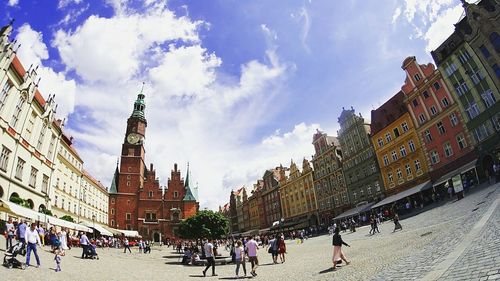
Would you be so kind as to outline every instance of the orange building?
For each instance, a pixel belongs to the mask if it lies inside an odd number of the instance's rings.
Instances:
[[[401,91],[394,96],[376,110],[372,110],[371,115],[371,122],[372,141],[380,168],[386,191],[386,195],[392,195],[427,182],[429,179],[427,162],[413,122],[404,102],[405,94]],[[430,181],[425,187],[429,187]]]

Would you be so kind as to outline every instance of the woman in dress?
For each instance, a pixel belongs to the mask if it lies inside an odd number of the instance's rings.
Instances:
[[[395,225],[395,227],[393,231],[394,232],[398,229],[402,230],[402,227],[400,223],[399,222],[399,217],[397,213],[395,213],[394,216],[393,220]]]
[[[342,250],[342,245],[350,246],[342,240],[340,233],[339,235],[339,230],[337,227],[334,231],[333,240],[332,238],[333,252],[333,270],[335,270],[338,262],[342,260],[346,263],[346,265],[350,264],[350,263],[346,258]]]
[[[60,232],[60,236],[59,240],[60,238],[61,248],[64,250],[68,250],[69,248],[68,249],[67,238],[67,233],[65,228],[62,228],[62,231]]]
[[[285,262],[286,246],[284,239],[284,237],[280,235],[279,237],[278,235],[278,252],[280,259],[280,260],[283,264]]]

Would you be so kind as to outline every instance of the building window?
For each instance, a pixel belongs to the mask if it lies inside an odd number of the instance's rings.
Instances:
[[[487,89],[482,95],[481,93],[482,100],[483,98],[484,103],[486,106],[488,108],[495,104],[496,103],[496,99],[491,89]]]
[[[424,91],[423,93],[423,97],[426,99],[429,98],[429,94],[428,91]]]
[[[33,132],[34,125],[36,117],[36,112],[33,111],[31,114],[29,120],[28,118],[28,123],[26,127],[25,139],[29,142],[30,142],[32,132]]]
[[[489,37],[489,39],[494,48],[497,53],[500,53],[500,37],[498,33],[496,32],[492,32]]]
[[[20,180],[22,180],[22,176],[25,162],[23,159],[19,158],[18,159],[16,169],[15,177]]]
[[[410,164],[406,164],[405,167],[406,172],[407,176],[409,176],[413,173],[412,172]]]
[[[453,63],[449,63],[451,64],[445,68],[445,70],[448,76],[450,76],[457,70],[457,66]]]
[[[419,74],[418,73],[414,75],[415,80],[417,81],[421,80],[421,78]]]
[[[401,126],[403,131],[403,132],[407,132],[409,129],[407,122],[403,122]]]
[[[420,171],[421,167],[420,162],[418,159],[414,161],[415,167],[415,169],[417,172]]]
[[[146,221],[156,221],[156,213],[148,212],[146,212]]]
[[[111,208],[111,215],[114,215],[115,213],[115,209],[113,208]]]
[[[400,180],[404,177],[403,176],[402,172],[400,168],[398,168],[396,173],[397,173],[398,180]]]
[[[427,142],[431,142],[432,140],[432,136],[429,130],[425,130],[424,133],[425,138]]]
[[[399,137],[400,133],[399,135],[399,131],[398,128],[394,128],[393,130],[395,137],[395,138]]]
[[[43,176],[42,185],[42,192],[46,194],[47,194],[48,188],[48,184],[49,178],[48,176],[44,174]]]
[[[440,82],[436,82],[433,84],[435,91],[436,89],[436,91],[440,89],[441,87],[439,83]]]
[[[126,213],[126,220],[131,220],[131,213]]]
[[[29,183],[29,186],[35,188],[36,184],[36,180],[38,171],[36,168],[32,167],[31,168]]]
[[[2,145],[2,150],[0,158],[0,170],[1,170],[5,172],[7,171],[8,163],[11,151],[6,147]]]
[[[384,143],[382,138],[380,138],[379,137],[378,142],[379,147],[383,147]]]
[[[499,68],[498,64],[494,64],[492,67],[498,79],[499,77],[500,79],[500,66]]]
[[[21,95],[15,108],[12,117],[10,124],[11,127],[15,128],[19,120],[20,115],[26,99],[24,95]]]
[[[458,124],[458,119],[455,113],[451,113],[449,119],[450,117],[451,126],[454,127]]]
[[[47,127],[47,123],[44,122],[42,126],[38,140],[37,146],[37,150],[40,151],[41,151],[43,146],[43,142],[45,135]]]
[[[386,133],[386,135],[385,135],[387,143],[389,143],[392,139],[391,134],[390,133]]]
[[[400,147],[400,151],[401,157],[405,157],[407,155],[406,153],[406,149],[404,145],[403,145]]]
[[[176,191],[174,191],[174,198],[177,198],[178,196],[178,192]]]
[[[410,140],[408,143],[410,151],[413,152],[417,151],[416,150],[413,140]]]
[[[377,192],[380,192],[381,188],[380,190],[380,185],[378,181],[376,181],[374,185]]]
[[[437,123],[437,127],[439,132],[441,135],[445,133],[446,131],[446,130],[442,122],[441,121]]]
[[[58,197],[56,194],[54,200],[54,204],[57,208],[58,201]]]
[[[463,64],[461,65],[465,64],[466,61],[470,59],[470,57],[469,53],[465,50],[461,50],[459,53],[458,57],[460,62]]]
[[[417,107],[418,106],[418,102],[417,99],[414,99],[412,102],[414,107]]]
[[[430,156],[431,156],[431,160],[432,164],[435,164],[439,162],[439,156],[436,150],[432,150],[434,151],[431,151]]]
[[[471,76],[470,74],[471,79],[475,85],[479,84],[480,82],[484,77],[478,68],[477,70],[473,70]]]
[[[491,55],[489,51],[486,47],[485,45],[481,45],[480,48],[480,50],[485,58],[489,58]]]
[[[53,134],[52,133],[51,139],[49,145],[49,147],[47,157],[49,159],[51,159],[54,151],[56,140],[56,136]]]
[[[61,201],[61,209],[64,209],[65,202],[65,198],[62,198]]]
[[[0,113],[5,105],[6,101],[6,100],[8,96],[8,92],[9,92],[12,86],[13,85],[9,82],[11,81],[7,81],[3,86],[0,95]]]
[[[384,155],[383,158],[384,166],[385,166],[389,165],[389,160],[387,155]]]
[[[431,106],[430,109],[431,115],[436,115],[437,114],[437,110],[436,110],[435,106]]]
[[[130,186],[131,185],[130,181],[127,181],[126,184],[126,186]]]
[[[426,120],[425,115],[424,114],[420,114],[419,117],[420,124],[423,124]]]
[[[445,157],[449,157],[453,155],[453,151],[451,146],[449,142],[448,142],[443,145],[443,146],[445,154]]]
[[[390,173],[387,174],[389,175],[387,175],[389,183],[393,183],[393,175],[390,171]]]
[[[480,114],[480,111],[478,106],[476,102],[473,101],[473,102],[469,104],[469,105],[465,110],[470,120],[474,119],[474,118]]]
[[[448,107],[449,105],[449,103],[446,97],[445,97],[441,100],[443,107]]]
[[[396,161],[398,159],[397,154],[397,152],[396,151],[392,151],[391,153],[393,161]]]
[[[489,133],[485,125],[486,124],[482,124],[475,128],[473,132],[475,137],[478,142],[482,141],[484,139],[489,136]]]
[[[148,197],[151,198],[153,197],[153,191],[149,191],[148,193]]]
[[[467,147],[467,144],[465,139],[463,135],[461,134],[456,136],[457,143],[460,149],[463,149]]]

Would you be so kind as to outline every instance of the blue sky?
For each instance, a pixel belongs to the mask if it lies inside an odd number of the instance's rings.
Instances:
[[[405,75],[399,66],[407,56],[416,56],[420,63],[432,62],[429,51],[436,47],[450,34],[462,11],[459,0],[314,1],[242,1],[230,0],[196,1],[183,0],[161,1],[96,0],[92,1],[73,0],[45,1],[10,0],[0,2],[1,20],[5,23],[15,17],[15,36],[22,44],[18,54],[26,68],[31,64],[40,65],[41,89],[44,96],[55,92],[59,108],[58,117],[67,119],[65,130],[76,138],[75,145],[85,161],[85,168],[108,186],[124,136],[126,122],[142,82],[146,82],[146,115],[148,122],[146,145],[146,163],[154,162],[161,184],[165,185],[174,163],[178,163],[184,170],[189,160],[193,179],[199,183],[199,195],[202,207],[215,208],[229,200],[229,190],[244,185],[250,187],[269,168],[312,157],[312,136],[317,128],[336,136],[337,119],[343,107],[353,107],[365,116],[397,92],[403,84]]]

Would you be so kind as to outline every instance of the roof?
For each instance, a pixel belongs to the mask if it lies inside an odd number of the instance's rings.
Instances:
[[[117,164],[113,178],[111,182],[110,188],[109,189],[109,193],[118,193],[117,189],[118,185],[119,174],[118,165],[119,164]]]
[[[391,124],[401,116],[407,112],[407,109],[405,105],[404,100],[405,95],[401,90],[399,92],[383,104],[383,105],[376,109],[371,111],[371,116],[372,122],[370,127],[372,136]]]
[[[103,191],[106,193],[108,192],[106,188],[102,185],[102,183],[89,174],[84,168],[83,170],[83,174],[90,180],[98,187]]]
[[[62,140],[67,144],[69,149],[78,159],[79,160],[83,163],[84,162],[83,160],[78,153],[72,144],[73,144],[73,137],[68,137],[68,136],[61,128],[62,132]]]

